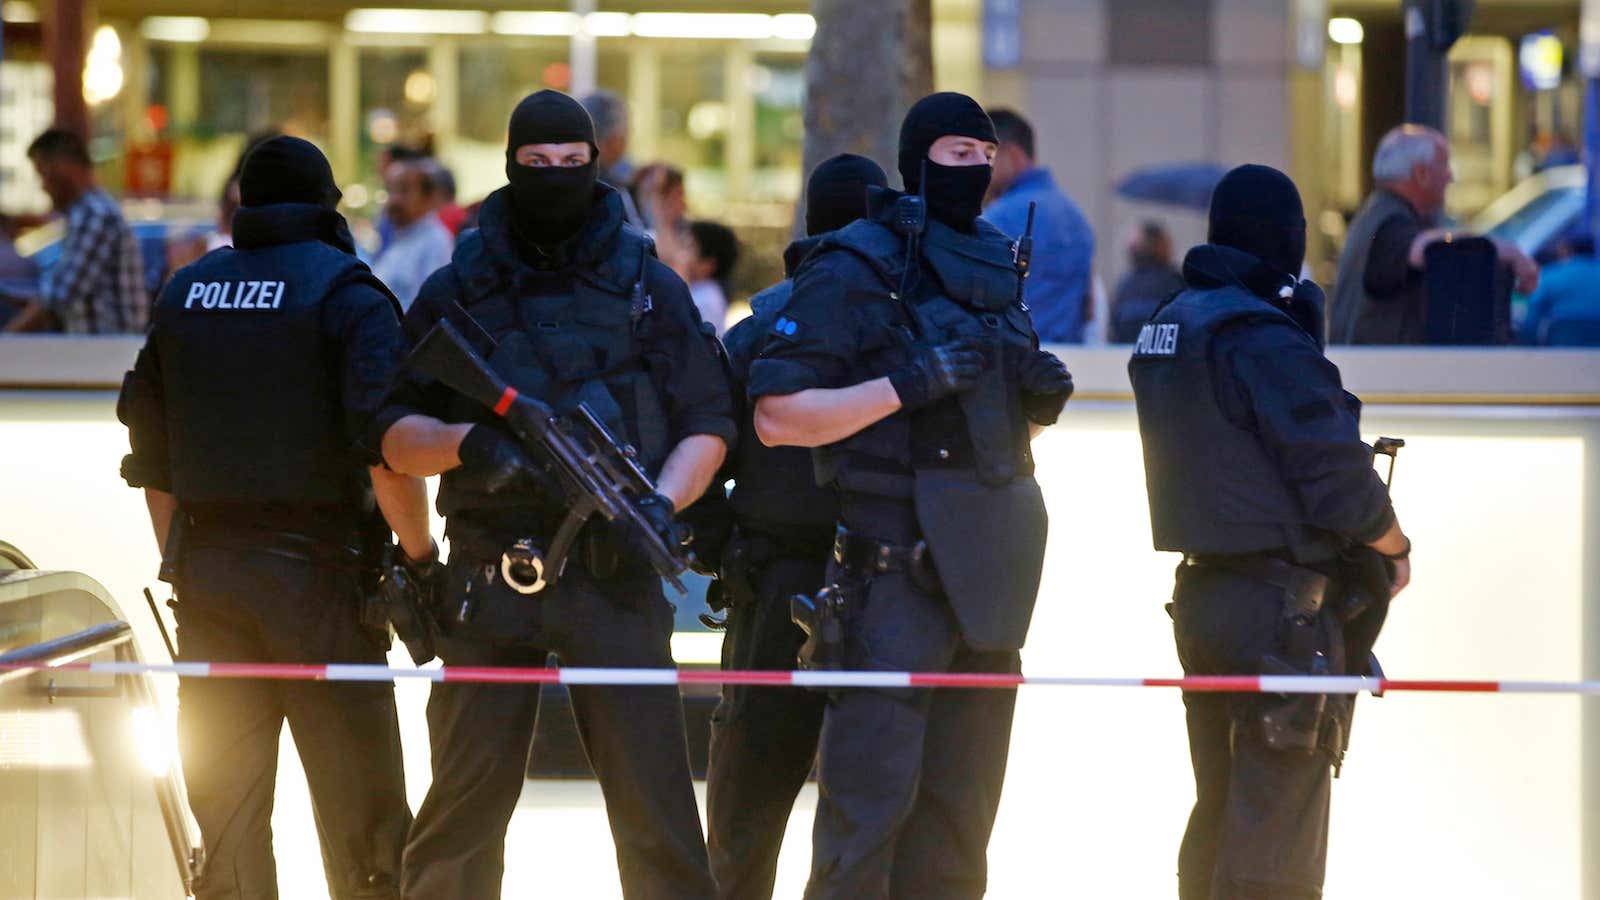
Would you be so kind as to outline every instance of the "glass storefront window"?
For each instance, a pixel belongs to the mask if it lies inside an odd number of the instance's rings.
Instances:
[[[567,80],[567,47],[565,41],[553,39],[514,45],[466,45],[460,51],[459,100],[459,137],[465,140],[501,146],[505,139],[508,116],[517,103],[528,94],[546,87],[565,88]]]
[[[329,106],[327,54],[317,52],[295,53],[219,49],[199,51],[199,118],[196,124],[200,133],[252,134],[269,128],[303,136],[315,142],[325,141],[328,130]]]

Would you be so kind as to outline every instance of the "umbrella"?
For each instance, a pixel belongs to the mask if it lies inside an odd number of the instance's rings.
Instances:
[[[1203,211],[1208,208],[1212,191],[1228,169],[1219,164],[1207,162],[1165,164],[1138,169],[1126,177],[1116,186],[1117,193],[1125,199],[1162,205],[1175,206]]]

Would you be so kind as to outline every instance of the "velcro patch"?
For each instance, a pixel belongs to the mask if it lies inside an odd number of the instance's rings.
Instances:
[[[769,334],[774,337],[790,341],[796,341],[801,330],[799,323],[793,319],[786,316],[779,316],[774,322]]]

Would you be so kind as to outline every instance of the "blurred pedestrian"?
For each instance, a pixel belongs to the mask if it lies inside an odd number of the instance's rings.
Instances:
[[[57,324],[62,331],[79,334],[144,332],[148,321],[151,300],[145,286],[140,248],[116,201],[98,186],[85,141],[75,133],[54,127],[37,136],[26,152],[56,212],[66,217],[66,232],[59,258],[42,276],[37,297],[30,298],[3,328],[8,332],[46,330]]]
[[[1522,343],[1551,346],[1600,346],[1600,260],[1595,257],[1596,242],[1592,235],[1586,234],[1564,241],[1562,258],[1541,272],[1540,285],[1528,302],[1528,313],[1519,334]]]
[[[1373,175],[1377,186],[1350,223],[1339,261],[1331,308],[1330,342],[1337,344],[1420,344],[1426,339],[1427,299],[1424,269],[1427,246],[1469,235],[1440,225],[1447,187],[1453,180],[1448,142],[1440,132],[1428,127],[1408,124],[1396,127],[1382,138],[1373,159]],[[1530,294],[1537,288],[1539,273],[1536,264],[1512,243],[1494,238],[1501,262],[1513,268],[1519,292]]]
[[[598,152],[598,180],[620,188],[626,188],[634,167],[626,158],[629,136],[628,108],[625,101],[615,93],[602,89],[596,90],[581,98],[580,102],[595,124]],[[645,227],[644,222],[630,194],[625,189],[621,193],[629,223],[637,227]]]
[[[453,172],[436,158],[431,157],[421,162],[435,183],[435,212],[453,237],[459,235],[468,217],[468,211],[457,202],[457,185]]]
[[[659,257],[676,271],[682,272],[687,264],[692,238],[689,232],[688,207],[684,175],[681,169],[666,163],[657,162],[645,166],[636,173],[630,190],[646,231],[654,238]]]
[[[434,170],[422,160],[403,160],[392,163],[385,174],[387,200],[384,213],[393,227],[392,237],[373,262],[373,272],[396,296],[404,309],[408,309],[427,277],[450,262],[454,247],[454,238],[435,212],[437,189]]]
[[[711,221],[691,222],[689,249],[681,276],[688,285],[694,302],[703,320],[712,324],[719,335],[725,330],[728,305],[726,286],[739,256],[739,244],[735,233],[725,225]]]
[[[1089,302],[1095,244],[1093,233],[1081,210],[1057,185],[1049,169],[1036,165],[1034,129],[1024,117],[1010,109],[995,109],[989,113],[999,140],[984,218],[1012,238],[1019,238],[1026,229],[1030,204],[1035,208],[1032,265],[1023,291],[1039,336],[1045,342],[1082,343],[1091,313]]]
[[[1127,248],[1129,270],[1117,284],[1111,310],[1111,342],[1120,344],[1133,343],[1142,327],[1154,313],[1160,304],[1182,290],[1184,282],[1174,263],[1171,237],[1164,225],[1156,220],[1147,220],[1138,227]]]

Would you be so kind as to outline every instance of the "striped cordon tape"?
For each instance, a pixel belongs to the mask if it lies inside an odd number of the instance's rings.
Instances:
[[[633,686],[690,685],[731,685],[828,688],[948,688],[1008,689],[1023,686],[1176,688],[1189,691],[1298,694],[1345,694],[1399,692],[1563,694],[1600,695],[1600,681],[1413,680],[1354,676],[1288,676],[1212,675],[1156,678],[1100,677],[973,673],[845,671],[777,671],[615,668],[526,668],[449,666],[425,668],[406,668],[353,664],[268,664],[207,662],[151,663],[121,662],[68,662],[53,666],[31,663],[0,664],[0,671],[74,671],[108,675],[168,674],[186,678],[292,680],[297,681],[370,682],[411,679],[435,682]]]

